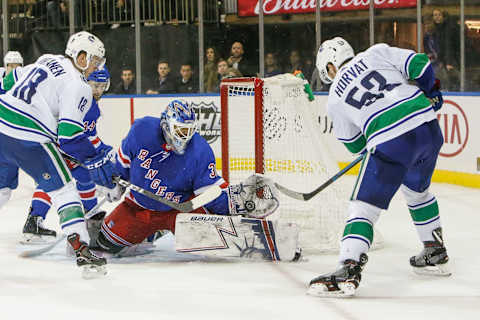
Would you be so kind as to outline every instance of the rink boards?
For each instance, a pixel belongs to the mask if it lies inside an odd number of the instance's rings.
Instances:
[[[472,187],[480,188],[480,125],[476,123],[480,121],[480,93],[445,93],[444,98],[445,102],[443,108],[436,114],[444,136],[444,142],[433,179],[437,182],[443,182]],[[220,98],[219,94],[189,95],[176,94],[178,95],[161,95],[149,96],[145,95],[129,96],[111,96],[103,98],[100,102],[102,116],[99,121],[98,128],[99,135],[105,143],[118,147],[128,131],[133,119],[149,116],[159,117],[168,102],[175,98],[182,98],[192,103],[198,112],[200,133],[210,144],[217,158],[217,169],[221,171],[221,157]],[[323,94],[317,94],[311,105],[313,115],[316,117],[319,132],[325,138],[329,151],[338,161],[341,167],[353,160],[353,156],[334,138],[331,122],[326,115],[325,108],[327,96]],[[238,130],[242,130],[241,123]]]

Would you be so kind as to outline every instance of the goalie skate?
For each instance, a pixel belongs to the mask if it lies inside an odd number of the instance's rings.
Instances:
[[[417,255],[410,258],[410,263],[415,273],[420,275],[449,276],[451,275],[448,265],[449,258],[443,241],[442,232],[441,228],[437,228],[432,233],[434,241],[428,241],[424,242],[424,249]]]
[[[100,277],[106,275],[107,271],[105,265],[107,263],[105,258],[99,257],[92,252],[89,248],[85,242],[81,241],[79,236],[77,233],[73,233],[66,238],[73,249],[75,253],[76,257],[77,266],[82,267],[82,277],[85,279],[91,279]]]
[[[30,245],[45,244],[49,244],[55,242],[56,238],[56,231],[45,228],[43,224],[43,218],[39,216],[33,216],[29,214],[23,229],[22,239],[20,241],[21,244]]]
[[[364,253],[360,255],[360,261],[350,260],[351,259],[345,261],[343,266],[335,272],[319,276],[311,280],[307,294],[323,297],[337,297],[337,298],[354,296],[361,280],[361,271],[363,270],[363,266],[367,263],[368,259],[367,255]]]

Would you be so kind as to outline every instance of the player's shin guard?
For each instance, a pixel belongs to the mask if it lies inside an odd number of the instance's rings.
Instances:
[[[425,275],[450,276],[451,274],[447,266],[449,259],[446,249],[444,245],[443,237],[441,228],[437,228],[431,233],[435,241],[424,241],[424,249],[417,255],[410,258],[410,263],[415,273]]]
[[[368,257],[364,252],[360,256],[358,261],[350,259],[344,261],[340,268],[334,272],[318,276],[310,281],[309,288],[307,292],[308,294],[325,297],[346,297],[353,296],[359,286],[361,279],[361,273],[365,264],[367,263]]]
[[[356,200],[350,202],[349,211],[349,216],[344,231],[341,244],[339,260],[342,263],[347,260],[359,261],[361,254],[368,252],[369,249],[373,241],[374,233],[374,225],[378,220],[381,209],[365,202]]]
[[[42,217],[44,221],[45,219],[47,214],[52,205],[51,199],[49,195],[45,192],[40,189],[38,189],[33,193],[31,208],[30,215]]]
[[[78,233],[82,241],[89,243],[89,237],[85,223],[84,214],[79,195],[73,182],[66,183],[66,185],[59,189],[48,193],[56,207],[59,215],[61,228],[68,235],[74,233]]]
[[[434,241],[433,231],[441,227],[441,225],[438,204],[435,197],[427,190],[423,192],[416,192],[403,185],[400,188],[407,202],[411,217],[415,226],[421,242]]]

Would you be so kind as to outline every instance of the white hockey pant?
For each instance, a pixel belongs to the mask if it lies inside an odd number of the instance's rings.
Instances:
[[[367,252],[373,242],[374,230],[373,228],[379,217],[381,209],[365,202],[357,200],[352,200],[348,209],[349,215],[347,220],[343,236],[341,242],[340,255],[339,260],[341,264],[348,259],[352,259],[358,262],[361,254]]]

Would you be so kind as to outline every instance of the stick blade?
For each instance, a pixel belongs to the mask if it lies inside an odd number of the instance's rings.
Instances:
[[[287,188],[283,186],[278,184],[279,183],[274,183],[277,189],[282,193],[291,198],[296,199],[302,201],[306,201],[309,199],[306,199],[305,194],[294,191]]]

